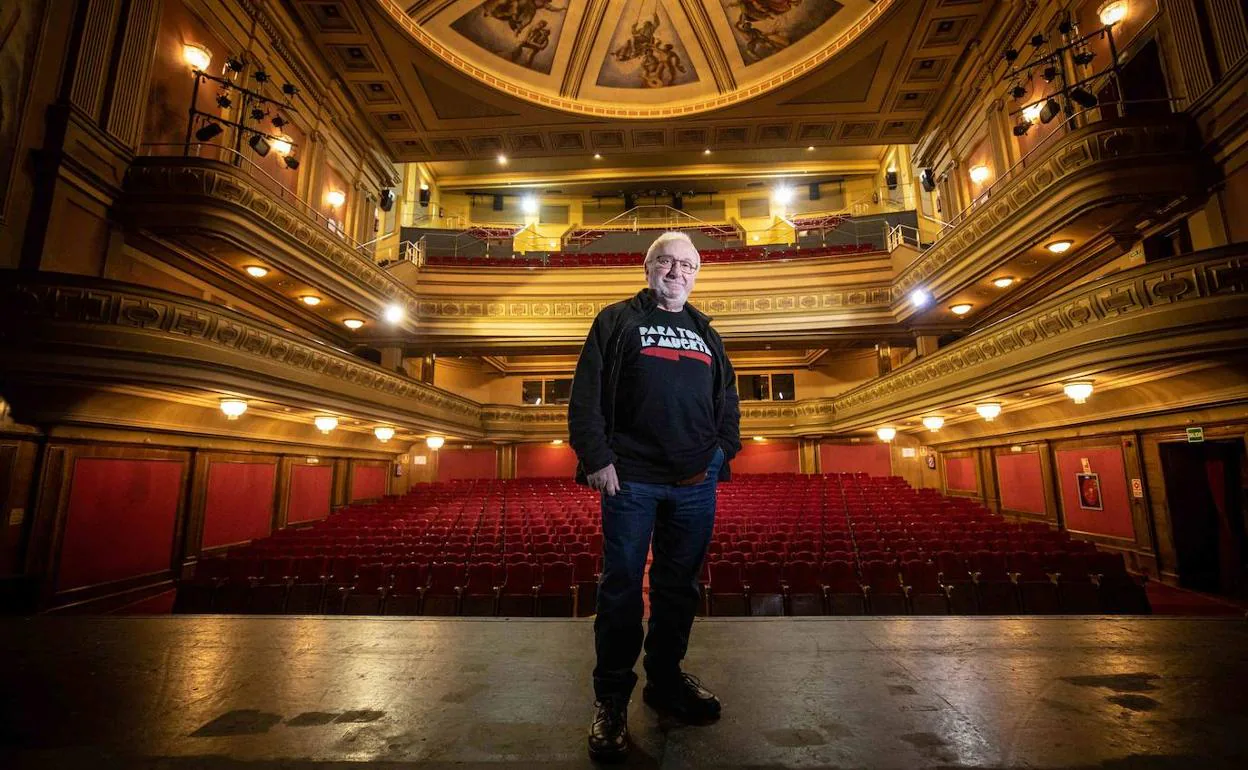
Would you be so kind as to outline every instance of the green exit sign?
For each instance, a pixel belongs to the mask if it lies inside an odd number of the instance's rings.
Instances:
[[[1200,443],[1204,441],[1203,427],[1188,427],[1186,429],[1187,439],[1188,443]]]

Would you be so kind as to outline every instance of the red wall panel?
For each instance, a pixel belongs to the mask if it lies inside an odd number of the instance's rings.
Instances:
[[[522,444],[517,447],[516,460],[516,477],[521,478],[561,478],[572,479],[575,474],[577,459],[575,452],[566,444],[559,445],[545,444]]]
[[[978,492],[976,465],[974,457],[949,457],[945,460],[947,489],[968,492]]]
[[[1042,514],[1046,512],[1043,478],[1039,453],[1033,452],[1025,452],[996,456],[996,467],[1002,507],[1006,510]]]
[[[887,444],[851,444],[825,443],[819,445],[821,473],[857,473],[864,472],[873,477],[885,477],[892,474],[890,449]]]
[[[438,466],[437,481],[446,481],[460,479],[497,479],[497,468],[496,453],[494,447],[475,447],[471,449],[444,448],[438,452]]]
[[[762,442],[749,440],[744,443],[742,449],[730,463],[732,473],[798,473],[800,467],[797,441],[770,441]]]
[[[270,535],[276,478],[276,465],[272,463],[213,462],[209,465],[202,544],[204,549],[244,542]]]
[[[351,493],[351,501],[366,499],[379,499],[385,495],[387,470],[386,466],[370,465],[355,465],[354,470],[354,476]]]
[[[59,591],[160,572],[171,568],[173,539],[184,470],[183,461],[81,458],[74,465],[57,581]]]
[[[1131,539],[1135,537],[1127,482],[1121,448],[1116,447],[1060,450],[1056,452],[1057,470],[1061,492],[1061,499],[1067,529],[1075,531]],[[1077,475],[1082,473],[1082,461],[1085,457],[1089,462],[1090,471],[1098,475],[1101,491],[1103,510],[1089,510],[1081,507]]]
[[[330,512],[332,477],[332,468],[327,466],[294,465],[291,470],[290,490],[287,513],[287,523],[290,524],[326,518]]]

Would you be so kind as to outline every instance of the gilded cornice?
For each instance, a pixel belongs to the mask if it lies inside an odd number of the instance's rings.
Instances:
[[[307,263],[325,265],[375,297],[378,304],[399,303],[411,314],[417,313],[418,297],[400,281],[377,265],[371,257],[347,246],[308,216],[257,184],[246,172],[216,160],[179,157],[143,157],[134,160],[126,179],[127,203],[138,226],[158,233],[167,230],[186,232],[187,223],[161,209],[166,205],[181,206],[193,200],[196,205],[246,211],[248,221],[258,221],[269,231],[289,243]]]
[[[0,342],[4,342],[10,372],[36,369],[41,356],[72,355],[72,363],[97,370],[113,368],[112,379],[129,374],[137,379],[139,365],[173,366],[176,373],[159,372],[166,382],[203,387],[217,377],[222,384],[243,372],[263,388],[281,387],[285,392],[309,390],[313,404],[321,391],[365,404],[370,411],[382,410],[406,416],[414,423],[450,424],[477,433],[481,414],[476,402],[393,373],[348,354],[209,303],[137,285],[63,275],[22,276],[9,271],[0,290]],[[91,351],[103,360],[90,362]]]
[[[939,402],[960,387],[974,397],[1004,386],[1009,377],[1022,382],[1048,367],[1068,369],[1086,347],[1092,360],[1084,365],[1103,369],[1152,356],[1162,358],[1198,354],[1200,348],[1180,346],[1179,339],[1188,334],[1204,338],[1207,348],[1244,347],[1248,339],[1248,270],[1241,246],[1217,250],[1226,256],[1210,257],[1209,252],[1137,267],[1076,288],[993,325],[834,399],[833,406],[836,421],[844,425],[851,419],[873,417],[891,408],[919,408],[926,401]],[[1138,341],[1152,343],[1143,348],[1131,346]]]
[[[892,300],[899,315],[911,311],[904,299],[921,282],[931,291],[935,284],[950,284],[958,273],[990,269],[997,261],[1004,260],[1080,210],[1117,201],[1161,197],[1171,200],[1198,194],[1196,158],[1188,149],[1193,130],[1184,115],[1165,119],[1107,119],[1076,130],[1058,140],[1011,179],[1002,179],[996,188],[899,275],[892,284]],[[1100,172],[1104,185],[1077,188],[1074,180]],[[1137,176],[1126,177],[1144,169],[1153,181],[1151,190]]]

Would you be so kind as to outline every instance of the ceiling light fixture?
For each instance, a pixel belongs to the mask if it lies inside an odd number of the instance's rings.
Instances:
[[[339,190],[330,190],[325,195],[325,201],[332,207],[336,208],[344,204],[346,199],[345,193]]]
[[[596,160],[600,160],[603,156],[599,153],[594,153],[593,158]]]
[[[255,265],[249,265],[243,269],[251,276],[255,278],[263,278],[268,274],[269,270],[263,266]]]
[[[813,146],[809,146],[805,149],[807,149],[807,151],[814,151],[815,149],[815,147]]]
[[[392,439],[395,434],[395,430],[393,427],[383,426],[374,427],[374,435],[380,442],[384,443]]]
[[[917,308],[922,308],[929,304],[931,300],[931,297],[929,293],[922,289],[915,289],[910,293],[909,298],[913,306]]]
[[[539,202],[536,196],[528,195],[523,197],[521,203],[522,212],[527,215],[533,215],[538,213],[539,209]]]
[[[445,438],[441,436],[430,436],[426,438],[426,444],[428,448],[435,451],[441,448],[445,443]]]
[[[1093,383],[1090,381],[1077,381],[1068,383],[1063,386],[1064,393],[1077,404],[1084,404],[1093,392]]]
[[[497,156],[497,161],[499,165],[504,165],[504,166],[508,164],[508,160],[507,156],[501,154]]]
[[[985,420],[990,422],[1000,415],[1002,408],[1000,403],[996,402],[984,402],[986,403],[977,404],[975,408],[978,414]]]
[[[995,287],[1000,288],[1007,288],[1015,282],[1015,278],[1008,276],[1005,276],[994,279],[992,282]]]
[[[958,303],[950,306],[950,310],[956,315],[961,316],[967,314],[972,309],[972,305],[969,303]]]
[[[564,444],[562,439],[553,439],[551,442],[552,445],[556,445],[556,446]]]
[[[786,185],[782,185],[775,188],[773,192],[773,200],[780,205],[786,205],[792,202],[794,195],[793,188]]]
[[[753,440],[757,442],[760,442],[765,441],[765,437],[763,436],[753,436]]]
[[[321,298],[315,295],[304,295],[299,297],[300,301],[309,306],[317,306],[322,302]]]
[[[980,164],[971,167],[969,173],[971,181],[977,185],[981,185],[987,181],[991,176],[991,169],[986,165]]]
[[[234,420],[247,411],[248,406],[246,401],[238,399],[222,399],[220,402],[220,409],[229,420]]]
[[[386,307],[383,318],[389,323],[397,324],[403,321],[406,314],[404,308],[396,304],[393,304]]]
[[[944,423],[944,418],[940,416],[927,416],[922,418],[922,424],[931,432],[936,432],[940,430]]]
[[[328,434],[338,426],[338,420],[335,416],[322,415],[316,417],[314,420],[315,427],[324,434]]]
[[[887,442],[893,441],[896,435],[896,429],[892,427],[881,427],[876,430],[877,437],[882,441]]]
[[[712,150],[709,148],[705,148],[703,152],[704,155],[708,155],[712,154]]]
[[[366,323],[360,319],[350,318],[344,320],[343,323],[346,327],[352,330],[358,330]]]
[[[1073,246],[1073,241],[1066,239],[1050,242],[1045,248],[1055,254],[1062,254],[1069,250]]]
[[[190,66],[193,70],[206,71],[211,62],[211,52],[205,46],[195,43],[187,43],[183,45],[182,54],[184,62]]]

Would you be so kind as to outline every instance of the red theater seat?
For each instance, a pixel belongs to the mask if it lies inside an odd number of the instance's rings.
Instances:
[[[745,585],[742,580],[741,567],[738,563],[727,561],[717,561],[710,564],[710,578],[708,600],[710,615],[715,616],[743,616],[749,614],[749,604]]]

